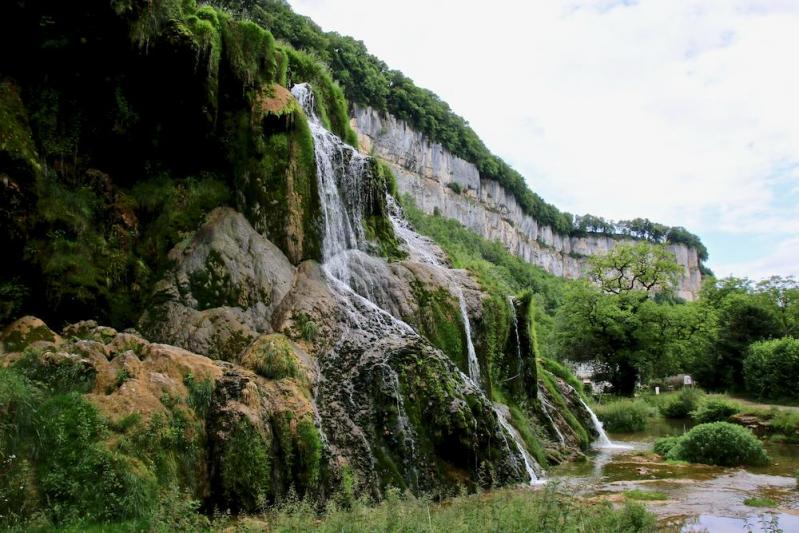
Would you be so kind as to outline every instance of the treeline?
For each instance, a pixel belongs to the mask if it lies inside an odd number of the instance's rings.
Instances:
[[[495,180],[512,193],[525,213],[562,234],[573,235],[592,233],[618,234],[660,242],[665,238],[669,242],[682,243],[697,248],[703,261],[707,259],[707,251],[697,236],[680,227],[671,228],[642,219],[614,224],[592,215],[576,216],[560,211],[529,189],[523,177],[498,157],[490,152],[467,122],[451,110],[448,104],[431,91],[416,86],[412,80],[399,71],[390,69],[383,61],[369,53],[363,42],[332,32],[324,32],[310,18],[294,13],[285,0],[217,0],[214,4],[245,14],[264,26],[277,38],[316,56],[329,67],[334,78],[342,87],[348,100],[390,114],[407,123],[460,158],[472,162],[480,170],[481,178]]]
[[[617,221],[607,220],[602,217],[587,214],[582,216],[575,216],[573,229],[570,235],[577,236],[583,236],[590,233],[596,234],[617,235],[646,240],[655,243],[680,243],[696,249],[701,261],[706,261],[708,257],[708,251],[697,235],[693,234],[683,227],[679,226],[670,227],[650,220],[646,218],[637,218],[630,220],[623,220]]]
[[[566,288],[563,301],[556,314],[553,341],[556,350],[566,359],[594,362],[596,380],[608,382],[615,393],[630,396],[638,386],[664,385],[663,378],[681,373],[691,374],[700,386],[708,390],[745,393],[753,397],[772,400],[799,401],[799,393],[795,386],[799,372],[799,283],[794,278],[776,276],[757,282],[742,278],[707,279],[696,302],[681,302],[668,294],[670,268],[667,255],[636,249],[651,245],[654,251],[663,246],[640,243],[634,248],[621,243],[607,257],[592,259],[591,277],[597,284],[575,283]]]

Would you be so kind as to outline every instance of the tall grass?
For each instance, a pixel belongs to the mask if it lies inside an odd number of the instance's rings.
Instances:
[[[594,410],[606,430],[612,432],[619,432],[626,433],[642,431],[646,428],[648,420],[657,415],[657,409],[645,401],[638,399],[634,400],[623,398],[595,406]]]
[[[457,497],[437,505],[426,499],[400,495],[399,491],[389,491],[386,500],[375,506],[356,501],[348,510],[331,504],[321,518],[312,505],[303,502],[292,504],[270,518],[271,531],[278,532],[312,531],[325,532],[397,531],[410,532],[445,532],[450,533],[479,531],[574,532],[633,532],[656,531],[655,518],[639,504],[629,503],[617,510],[607,503],[590,504],[560,492],[554,486],[539,491],[503,489],[484,494]]]

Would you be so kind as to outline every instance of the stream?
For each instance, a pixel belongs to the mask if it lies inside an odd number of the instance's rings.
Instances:
[[[641,502],[658,517],[660,527],[686,532],[704,531],[717,532],[769,531],[799,532],[799,491],[793,474],[799,466],[799,446],[766,442],[765,446],[773,464],[765,467],[725,468],[705,465],[666,463],[651,452],[654,440],[662,436],[679,435],[689,428],[688,422],[660,419],[651,421],[645,433],[609,434],[613,447],[596,447],[589,452],[587,461],[567,463],[548,469],[549,478],[586,497],[621,502],[625,500],[623,493],[633,490],[661,492],[667,499]],[[778,502],[775,508],[749,507],[743,501],[751,497],[766,497]]]

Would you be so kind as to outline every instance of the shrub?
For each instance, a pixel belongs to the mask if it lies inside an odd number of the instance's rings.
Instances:
[[[316,324],[308,314],[304,313],[299,313],[295,318],[300,337],[304,340],[309,341],[309,342],[315,340],[318,332]]]
[[[706,423],[722,421],[726,421],[732,416],[740,412],[741,408],[739,404],[722,399],[712,398],[703,401],[695,411],[691,412],[691,416],[699,423]]]
[[[194,410],[198,417],[204,419],[210,408],[211,403],[215,386],[214,382],[209,378],[197,380],[193,374],[189,373],[184,378],[184,384],[188,390],[188,403]]]
[[[663,400],[660,406],[661,413],[667,418],[688,418],[691,412],[696,410],[703,395],[701,390],[693,388],[685,388],[678,393]]]
[[[611,432],[631,432],[642,431],[645,429],[648,419],[656,414],[656,410],[643,400],[620,399],[606,404],[596,406],[595,411],[598,417],[602,422],[605,429]]]
[[[700,424],[681,437],[672,440],[660,439],[655,446],[655,450],[659,453],[665,451],[665,458],[683,460],[691,462],[723,466],[738,466],[743,465],[762,466],[769,463],[769,459],[761,443],[749,429],[725,422],[716,422],[705,424]]]
[[[656,440],[654,444],[654,452],[664,457],[668,456],[672,449],[680,443],[682,436],[672,436],[661,438]]]
[[[784,410],[776,410],[771,417],[769,422],[770,430],[775,433],[783,435],[785,441],[792,442],[799,441],[799,412]]]
[[[786,337],[781,339],[757,342],[750,346],[748,355],[744,361],[744,381],[748,392],[759,399],[772,400],[799,400],[799,389],[795,386],[799,379],[799,339]]]
[[[248,350],[243,359],[243,364],[252,368],[255,372],[264,377],[277,380],[287,378],[296,378],[300,376],[300,369],[297,358],[287,338],[279,334],[274,334],[259,338]]]
[[[454,181],[447,184],[447,187],[451,189],[455,194],[461,194],[462,190],[461,186],[458,182],[454,182]]]

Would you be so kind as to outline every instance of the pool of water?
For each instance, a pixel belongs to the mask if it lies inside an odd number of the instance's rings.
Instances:
[[[617,502],[625,501],[624,493],[633,490],[659,492],[666,499],[642,502],[659,517],[661,525],[688,532],[701,531],[799,531],[799,492],[794,474],[799,467],[799,445],[764,443],[773,464],[763,467],[727,468],[704,465],[665,462],[651,451],[654,440],[660,437],[681,434],[692,426],[688,422],[658,419],[652,422],[646,432],[629,434],[610,434],[613,443],[624,444],[626,448],[593,449],[588,453],[585,461],[563,464],[548,470],[548,477],[586,496],[604,498]],[[758,508],[745,505],[744,500],[751,497],[766,497],[777,503],[773,508]]]

